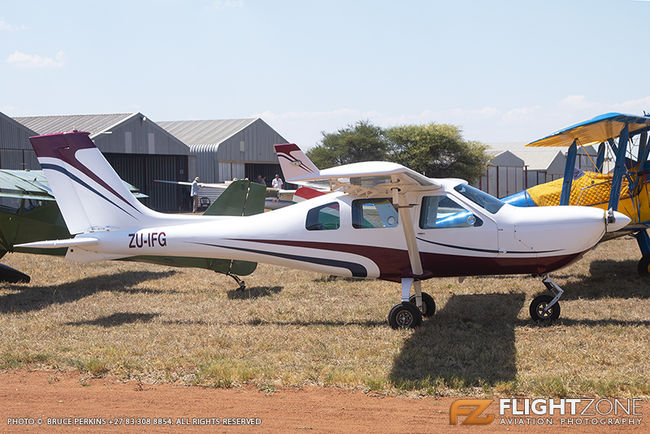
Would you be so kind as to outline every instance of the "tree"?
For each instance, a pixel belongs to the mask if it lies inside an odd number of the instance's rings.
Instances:
[[[463,140],[460,128],[452,125],[431,123],[427,125],[412,125],[389,128],[383,132],[390,143],[392,151],[389,159],[430,177],[444,178],[449,177],[461,178],[471,182],[475,181],[483,172],[489,160],[485,146],[479,142]]]
[[[348,125],[346,128],[340,129],[335,133],[323,133],[322,143],[311,149],[307,152],[307,156],[313,161],[316,166],[322,169],[330,167],[364,161],[382,161],[388,158],[389,145],[381,128],[373,125],[368,121],[360,121],[355,124]]]

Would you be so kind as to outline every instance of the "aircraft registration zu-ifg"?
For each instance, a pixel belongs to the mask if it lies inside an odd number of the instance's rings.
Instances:
[[[513,274],[533,274],[543,276],[543,282],[550,292],[536,297],[530,305],[530,316],[537,321],[553,321],[561,313],[558,301],[563,291],[547,274],[578,259],[596,244],[606,232],[618,230],[630,221],[624,214],[585,207],[518,208],[506,204],[458,179],[432,179],[398,164],[387,162],[365,162],[319,170],[295,144],[276,145],[276,151],[286,179],[290,182],[329,181],[332,192],[275,211],[249,216],[189,216],[164,214],[148,209],[132,195],[86,133],[74,132],[31,137],[31,142],[73,238],[29,243],[23,246],[42,248],[68,247],[66,259],[82,262],[117,259],[139,255],[226,258],[267,263],[341,276],[388,280],[401,283],[401,301],[390,310],[387,320],[392,328],[415,327],[421,324],[422,317],[435,314],[435,302],[431,296],[421,291],[421,282],[432,277]]]

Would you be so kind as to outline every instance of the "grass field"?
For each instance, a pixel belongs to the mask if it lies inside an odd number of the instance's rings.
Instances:
[[[146,382],[171,382],[227,387],[248,383],[270,392],[279,387],[313,384],[363,388],[388,393],[437,395],[476,394],[563,396],[649,396],[650,363],[650,282],[637,278],[636,265],[639,255],[635,240],[623,239],[602,244],[577,263],[552,275],[565,290],[560,321],[550,327],[531,324],[527,310],[531,299],[545,290],[539,278],[519,277],[468,278],[461,284],[455,279],[432,279],[422,285],[436,300],[439,312],[416,330],[391,330],[386,323],[387,310],[399,300],[399,285],[386,282],[342,279],[330,281],[322,275],[263,265],[246,279],[249,289],[239,292],[230,278],[203,270],[171,268],[146,264],[108,262],[86,265],[68,263],[61,258],[9,253],[2,261],[33,276],[28,285],[1,284],[0,289],[0,371],[21,368],[79,369],[84,376],[114,376]]]

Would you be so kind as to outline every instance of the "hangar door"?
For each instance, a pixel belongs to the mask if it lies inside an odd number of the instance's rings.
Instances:
[[[277,172],[286,183],[279,164],[265,163],[245,163],[245,174],[248,179],[252,181],[256,180],[258,175],[261,175],[266,178],[267,186],[271,186],[271,182]]]
[[[187,209],[189,202],[189,191],[185,188],[176,185],[153,183],[154,179],[178,181],[187,181],[187,156],[177,155],[122,154],[112,153],[105,153],[104,155],[108,161],[114,168],[121,178],[137,187],[143,193],[150,197],[141,200],[145,205],[157,211],[174,212]]]

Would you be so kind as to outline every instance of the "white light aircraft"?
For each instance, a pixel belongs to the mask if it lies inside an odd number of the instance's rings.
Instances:
[[[421,281],[432,277],[513,274],[545,275],[543,282],[553,295],[540,295],[529,305],[533,320],[548,321],[558,318],[560,311],[558,301],[563,291],[547,274],[578,259],[596,244],[606,232],[620,229],[631,220],[622,214],[584,207],[515,208],[456,179],[431,179],[398,164],[386,162],[357,163],[319,171],[295,144],[275,145],[287,181],[328,181],[334,191],[273,212],[242,217],[188,216],[162,214],[149,209],[135,199],[85,132],[71,132],[34,137],[30,139],[71,234],[78,234],[72,239],[28,243],[23,246],[45,248],[68,247],[66,259],[83,262],[147,255],[229,258],[266,263],[348,277],[377,278],[401,283],[401,302],[390,310],[388,321],[392,328],[419,326],[423,317],[435,313],[435,302],[431,296],[421,291]]]

